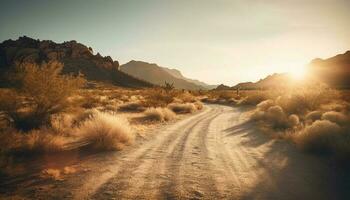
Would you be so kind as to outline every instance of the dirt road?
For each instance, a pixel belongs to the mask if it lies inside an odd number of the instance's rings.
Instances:
[[[288,143],[283,141],[277,141],[255,131],[249,124],[241,123],[240,117],[241,113],[238,109],[219,105],[207,105],[203,111],[185,119],[157,130],[153,137],[143,140],[121,152],[105,154],[89,158],[84,164],[91,167],[90,171],[74,175],[69,179],[50,189],[50,196],[41,196],[41,198],[94,199],[299,199],[343,199],[347,197],[345,186],[330,164],[323,159],[318,157],[301,153]]]

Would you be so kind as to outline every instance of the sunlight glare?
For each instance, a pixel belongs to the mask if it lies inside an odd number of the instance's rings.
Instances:
[[[305,78],[306,74],[306,72],[305,67],[297,67],[293,68],[290,68],[289,73],[293,79],[298,80],[303,80]]]

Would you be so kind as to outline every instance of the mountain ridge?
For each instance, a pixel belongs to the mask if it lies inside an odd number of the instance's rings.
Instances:
[[[6,83],[6,73],[14,69],[15,65],[23,63],[37,63],[55,61],[62,62],[64,65],[62,73],[83,74],[87,80],[108,82],[119,86],[128,87],[151,87],[154,85],[131,76],[119,70],[119,62],[114,60],[109,56],[102,57],[99,53],[94,54],[92,48],[84,45],[73,40],[61,43],[56,43],[50,40],[45,40],[33,39],[24,35],[16,40],[6,40],[0,43],[0,78],[3,80],[1,84]]]
[[[197,90],[202,89],[200,90],[211,89],[209,85],[204,83],[197,80],[190,79],[183,76],[179,70],[160,66],[154,63],[150,63],[142,61],[131,60],[127,63],[120,66],[120,70],[131,75],[136,77],[158,85],[164,85],[166,82],[174,84],[175,88],[182,89]]]

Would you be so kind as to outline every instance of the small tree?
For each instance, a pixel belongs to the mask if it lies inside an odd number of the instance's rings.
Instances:
[[[47,63],[44,62],[40,65],[29,63],[18,65],[16,75],[15,75],[18,86],[16,89],[19,97],[14,100],[23,102],[11,105],[21,105],[22,109],[18,108],[9,108],[13,110],[11,112],[8,108],[7,112],[14,121],[17,128],[26,130],[39,127],[48,124],[51,115],[63,111],[70,106],[66,99],[72,95],[75,91],[85,83],[85,79],[80,75],[76,76],[68,75],[61,75],[60,73],[64,65],[56,61]],[[25,103],[25,109],[23,107],[23,103]],[[22,110],[27,110],[26,113]]]

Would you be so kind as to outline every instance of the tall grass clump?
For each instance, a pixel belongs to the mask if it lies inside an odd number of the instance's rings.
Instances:
[[[168,121],[172,120],[176,118],[176,114],[171,110],[167,108],[163,108],[160,107],[156,108],[148,108],[144,113],[144,119],[152,121]]]
[[[196,106],[192,103],[172,103],[168,105],[168,108],[174,112],[176,113],[183,114],[188,113],[192,113],[196,111],[197,110]]]
[[[132,143],[134,139],[134,135],[132,131],[129,123],[126,119],[111,113],[107,113],[96,111],[96,114],[91,118],[85,121],[77,128],[76,132],[77,136],[87,143],[89,147],[93,149],[100,150],[121,150],[124,146]]]

